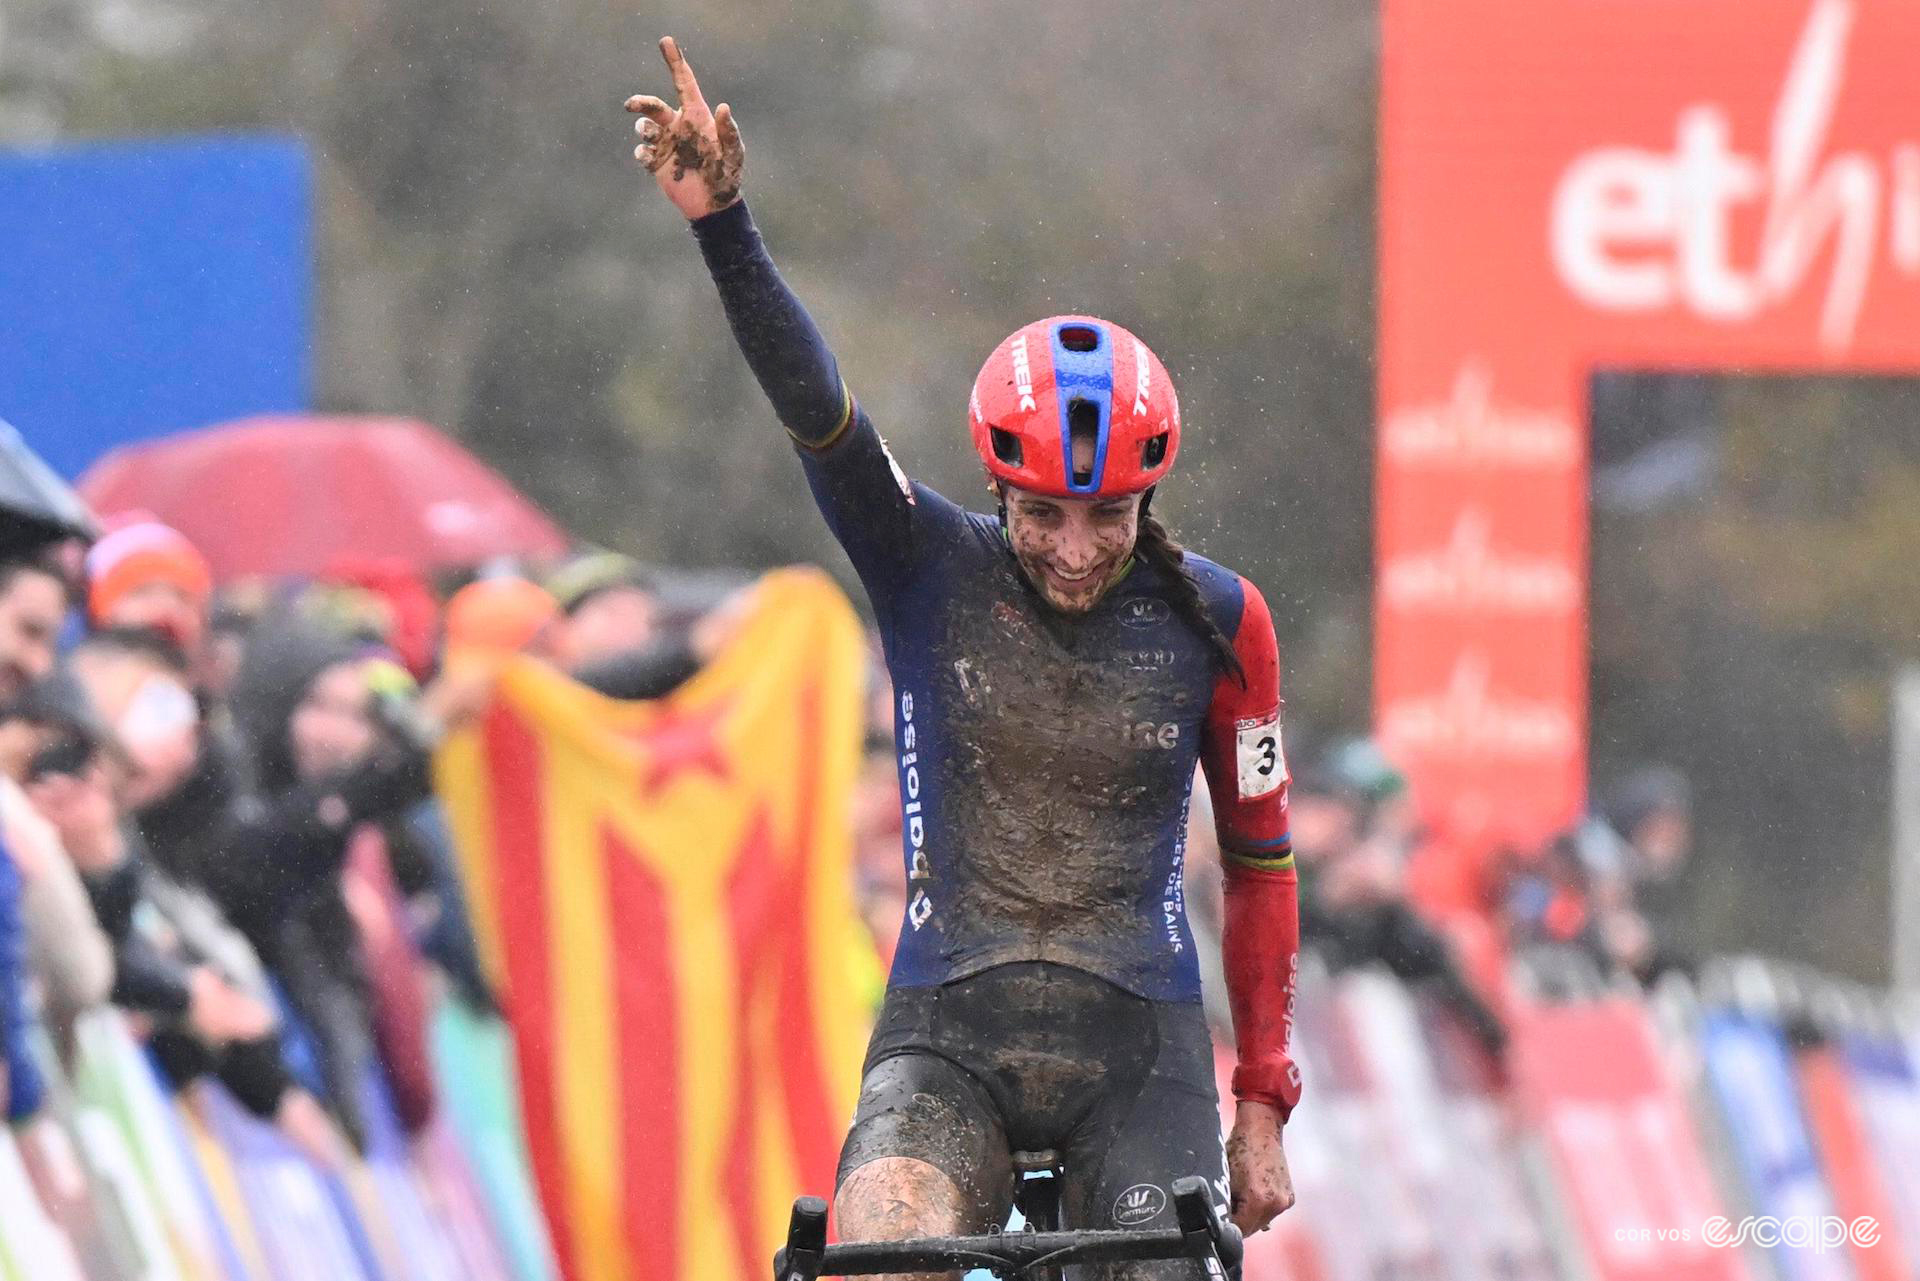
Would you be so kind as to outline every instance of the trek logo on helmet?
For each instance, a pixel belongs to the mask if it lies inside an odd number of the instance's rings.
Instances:
[[[1118,325],[1089,316],[1063,315],[1027,324],[996,346],[976,377],[969,405],[969,425],[976,453],[994,480],[1032,493],[1061,498],[1104,498],[1138,494],[1152,488],[1173,466],[1181,432],[1177,398],[1167,369],[1141,340]]]
[[[1019,399],[1019,409],[1027,411],[1035,410],[1038,406],[1033,394],[1032,380],[1026,335],[1022,333],[1015,340],[1011,348],[1014,378]]]

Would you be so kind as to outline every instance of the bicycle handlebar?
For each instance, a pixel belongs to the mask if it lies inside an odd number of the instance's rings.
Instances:
[[[1172,1192],[1179,1227],[1146,1231],[1104,1230],[999,1233],[982,1235],[825,1245],[826,1204],[817,1198],[802,1198],[795,1203],[788,1244],[775,1258],[775,1281],[816,1281],[817,1277],[952,1271],[957,1268],[987,1268],[1021,1275],[1036,1267],[1099,1262],[1193,1259],[1210,1278],[1237,1275],[1244,1245],[1238,1229],[1220,1216],[1201,1177],[1176,1180]]]

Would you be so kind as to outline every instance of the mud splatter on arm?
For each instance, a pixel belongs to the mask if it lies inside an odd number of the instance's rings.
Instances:
[[[1241,578],[1242,610],[1230,633],[1246,676],[1244,683],[1224,674],[1216,684],[1202,746],[1202,760],[1214,804],[1224,872],[1223,957],[1238,1049],[1232,1089],[1238,1099],[1266,1102],[1288,1115],[1300,1096],[1300,1076],[1288,1053],[1297,981],[1299,940],[1298,896],[1286,801],[1289,778],[1282,736],[1278,654],[1270,613],[1257,588]]]

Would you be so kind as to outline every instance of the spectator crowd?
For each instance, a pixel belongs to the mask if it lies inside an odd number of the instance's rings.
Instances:
[[[423,1126],[435,1107],[425,1045],[426,1012],[437,999],[491,1010],[448,837],[431,793],[428,764],[435,743],[481,711],[502,656],[527,652],[613,698],[653,698],[673,690],[726,640],[743,596],[732,582],[672,590],[630,558],[596,550],[551,567],[497,567],[454,588],[402,565],[347,564],[309,581],[214,584],[206,561],[187,539],[152,516],[113,516],[90,548],[71,541],[12,550],[0,566],[0,1099],[31,1162],[47,1056],[69,1054],[75,1018],[103,1002],[123,1010],[171,1084],[213,1078],[317,1161],[336,1165],[365,1138],[364,1083],[379,1080],[406,1125]],[[1428,989],[1498,1066],[1510,960],[1550,954],[1599,974],[1645,982],[1688,963],[1678,930],[1690,831],[1686,780],[1651,768],[1606,789],[1585,821],[1536,849],[1470,839],[1423,819],[1403,777],[1372,743],[1354,739],[1303,754],[1290,790],[1305,945],[1333,972],[1375,964]],[[877,949],[889,957],[905,905],[890,690],[875,646],[867,752],[854,803],[856,889]],[[1187,847],[1187,899],[1218,1032],[1231,1035],[1219,965],[1220,871],[1204,780],[1197,780]]]
[[[437,999],[492,1010],[446,829],[430,790],[429,759],[436,742],[474,717],[488,700],[500,659],[518,650],[548,660],[611,697],[646,698],[668,693],[725,640],[739,607],[719,588],[664,593],[643,566],[614,553],[588,552],[536,576],[499,567],[451,590],[404,565],[348,564],[310,581],[215,585],[206,560],[183,535],[141,512],[109,517],[97,541],[16,545],[0,559],[0,1069],[0,1102],[29,1163],[58,1164],[58,1138],[42,1119],[50,1065],[72,1055],[75,1021],[97,1005],[118,1006],[176,1089],[210,1077],[324,1167],[336,1168],[366,1139],[368,1082],[378,1082],[409,1129],[424,1127],[435,1106],[427,1048],[427,1015]]]

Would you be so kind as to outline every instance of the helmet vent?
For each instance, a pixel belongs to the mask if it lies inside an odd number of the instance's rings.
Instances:
[[[1059,341],[1062,347],[1072,352],[1092,352],[1099,348],[1101,335],[1093,327],[1082,325],[1063,326],[1059,331]]]
[[[1079,489],[1093,484],[1093,469],[1099,449],[1100,405],[1094,401],[1077,397],[1069,401],[1068,410],[1069,439],[1072,450],[1071,467],[1072,484]]]
[[[1148,469],[1159,466],[1164,460],[1166,456],[1170,433],[1163,432],[1145,441],[1142,447],[1142,467]]]
[[[1022,466],[1023,458],[1023,449],[1019,437],[1013,433],[997,427],[989,427],[992,446],[995,457],[1003,464],[1014,467]]]

